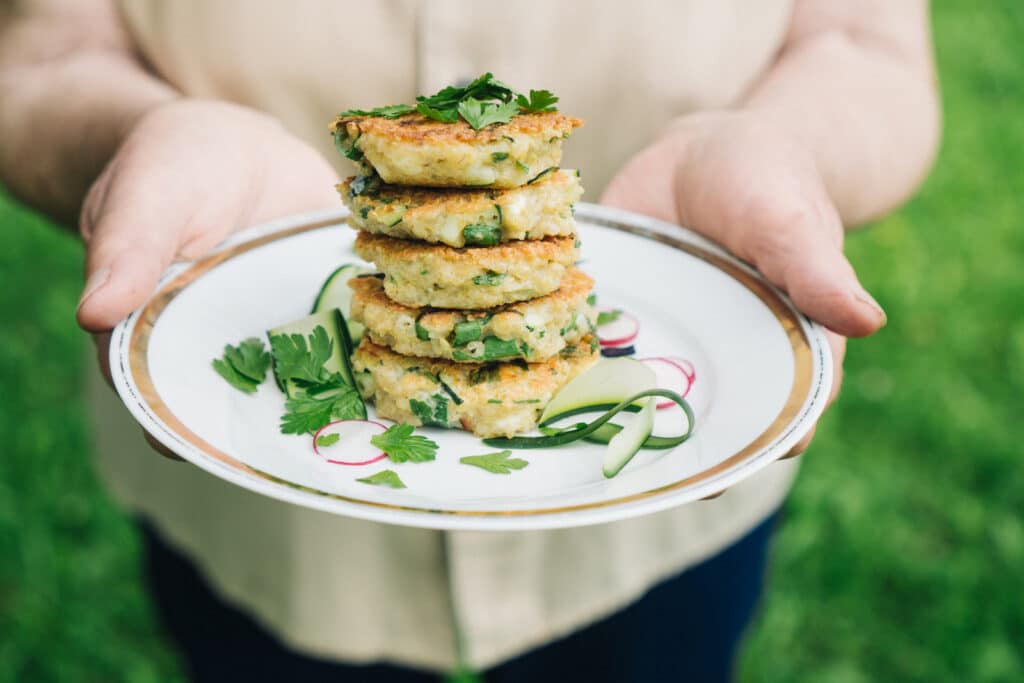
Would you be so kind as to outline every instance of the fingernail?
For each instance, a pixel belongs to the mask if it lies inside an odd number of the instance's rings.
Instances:
[[[881,320],[880,326],[884,326],[887,322],[887,316],[884,310],[872,296],[862,289],[854,295],[857,300],[867,305],[873,309]]]
[[[104,267],[92,273],[87,280],[78,304],[78,309],[82,306],[88,298],[105,285],[109,279],[112,270],[108,267]]]

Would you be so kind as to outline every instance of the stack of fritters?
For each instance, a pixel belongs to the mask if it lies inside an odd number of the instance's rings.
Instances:
[[[353,356],[353,366],[364,397],[374,400],[379,415],[401,422],[468,429],[481,436],[508,436],[532,429],[541,410],[564,384],[598,359],[598,344],[592,334],[592,312],[587,300],[594,282],[574,266],[579,245],[572,208],[583,192],[577,172],[559,168],[562,140],[582,122],[555,112],[516,115],[510,122],[475,130],[463,121],[445,124],[413,113],[393,119],[371,116],[340,116],[331,126],[347,157],[357,160],[363,173],[337,186],[351,213],[349,224],[358,230],[356,253],[377,266],[378,274],[353,279],[352,319],[365,325],[365,336]]]

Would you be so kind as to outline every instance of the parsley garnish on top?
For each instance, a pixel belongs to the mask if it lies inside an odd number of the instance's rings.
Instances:
[[[408,424],[394,424],[384,432],[371,437],[371,443],[384,451],[393,462],[400,463],[409,461],[417,463],[434,460],[438,444],[421,435],[413,435],[414,427]]]
[[[519,104],[513,101],[505,102],[500,104],[486,103],[471,97],[460,102],[458,106],[458,113],[472,127],[477,130],[492,124],[503,123],[508,123],[512,117],[519,113]]]
[[[488,72],[463,87],[449,86],[430,96],[417,96],[415,105],[389,105],[369,110],[352,109],[343,112],[338,116],[376,116],[392,119],[415,112],[437,121],[455,123],[460,117],[477,130],[492,124],[507,123],[518,114],[557,111],[555,106],[559,98],[547,90],[530,90],[529,96],[515,91]]]
[[[258,386],[264,379],[271,360],[262,341],[257,338],[248,338],[240,343],[237,347],[229,345],[224,346],[223,358],[213,360],[212,365],[215,371],[223,377],[229,384],[246,393],[255,393]]]
[[[545,112],[558,110],[554,105],[558,102],[559,98],[547,90],[535,90],[531,89],[528,97],[522,94],[517,95],[517,102],[524,111],[531,112]]]

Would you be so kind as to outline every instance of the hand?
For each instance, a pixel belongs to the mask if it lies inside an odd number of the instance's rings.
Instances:
[[[685,226],[702,233],[758,268],[771,282],[787,292],[799,309],[825,326],[836,366],[830,404],[839,391],[846,336],[870,336],[887,322],[882,309],[864,289],[842,251],[843,225],[809,152],[750,112],[715,112],[688,117],[664,137],[634,156],[608,185],[601,199],[602,203],[627,209]],[[813,436],[813,430],[791,450],[790,456],[804,452]]]
[[[137,121],[88,193],[81,214],[81,232],[86,248],[86,282],[76,316],[82,328],[94,334],[100,363],[109,381],[108,354],[109,330],[150,296],[161,274],[174,260],[199,258],[235,230],[290,213],[334,206],[339,200],[332,186],[338,182],[335,171],[310,147],[294,137],[269,116],[245,108],[221,102],[179,99],[150,110]]]

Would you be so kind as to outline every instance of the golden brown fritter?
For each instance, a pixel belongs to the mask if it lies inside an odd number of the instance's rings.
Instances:
[[[483,437],[510,436],[532,430],[542,410],[565,384],[595,363],[600,357],[595,344],[585,343],[579,345],[575,353],[557,357],[542,363],[508,362],[475,365],[399,355],[364,338],[353,355],[353,367],[363,398],[373,399],[378,416],[409,424],[461,428]]]
[[[361,231],[355,240],[355,252],[364,259],[373,262],[384,275],[384,288],[389,298],[408,306],[426,306],[460,309],[483,309],[526,300],[549,294],[558,288],[566,271],[576,261],[578,248],[574,237],[551,237],[540,240],[523,240],[504,243],[492,247],[458,248],[397,239]]]
[[[371,277],[354,278],[349,284],[352,288],[351,319],[366,326],[366,332],[372,341],[405,355],[437,358],[476,363],[502,359],[519,358],[532,362],[548,360],[567,348],[579,344],[592,330],[593,313],[586,300],[594,281],[577,268],[570,268],[556,291],[533,300],[485,310],[467,311],[406,306],[389,299],[379,278]]]
[[[583,194],[577,171],[554,168],[535,182],[512,189],[498,190],[439,188],[427,189],[378,183],[366,186],[357,182],[353,190],[354,176],[336,187],[351,212],[347,223],[354,228],[403,239],[414,239],[457,247],[486,245],[518,239],[537,239],[554,235],[573,235],[576,229],[572,206]]]

